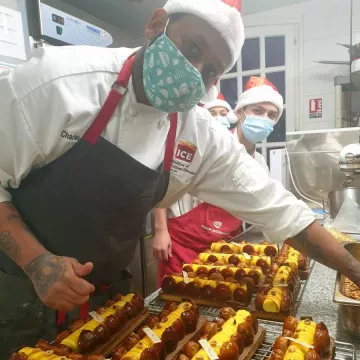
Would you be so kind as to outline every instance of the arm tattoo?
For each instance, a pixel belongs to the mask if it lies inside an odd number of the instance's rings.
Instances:
[[[296,235],[294,239],[301,249],[304,249],[307,254],[312,258],[317,261],[323,264],[328,266],[328,262],[326,258],[324,256],[322,252],[321,246],[317,244],[313,244],[313,243],[309,241],[307,230],[307,229],[302,230],[298,235]]]
[[[38,256],[25,266],[24,269],[25,271],[32,280],[35,288],[41,298],[44,298],[47,294],[48,291],[51,286],[63,277],[66,267],[65,263],[63,258],[54,255],[50,253],[45,253]]]
[[[8,256],[13,260],[16,262],[18,262],[20,258],[20,247],[18,243],[14,240],[9,231],[4,231],[0,230],[0,250],[1,250]]]
[[[21,219],[21,217],[20,215],[12,204],[11,202],[5,202],[6,208],[7,208],[9,212],[6,216],[6,220],[9,222],[11,222],[18,219]]]
[[[340,257],[341,261],[342,262],[348,265],[351,269],[351,271],[355,279],[360,279],[360,262],[358,262],[345,248],[345,252],[344,255]]]

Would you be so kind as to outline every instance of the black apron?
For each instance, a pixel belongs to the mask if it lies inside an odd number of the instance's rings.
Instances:
[[[90,261],[94,263],[94,269],[86,279],[98,287],[104,284],[110,284],[114,293],[120,291],[125,292],[129,290],[129,278],[124,271],[131,261],[138,242],[143,232],[146,216],[154,205],[164,197],[167,188],[176,134],[177,114],[172,114],[164,162],[164,171],[155,171],[142,164],[111,143],[101,137],[102,133],[125,94],[132,70],[134,56],[125,63],[102,108],[94,121],[83,137],[68,151],[53,162],[40,169],[33,170],[21,183],[19,188],[10,190],[12,201],[27,225],[39,241],[51,252],[60,256],[74,257],[82,263]],[[22,332],[25,336],[21,338],[23,342],[31,339],[27,334],[29,330],[26,324],[15,324],[7,314],[19,312],[26,302],[29,306],[24,315],[30,317],[29,324],[42,327],[42,336],[47,335],[46,324],[50,321],[43,316],[48,310],[39,303],[29,282],[22,270],[2,252],[0,258],[0,339],[0,350],[4,346],[11,351],[11,334]],[[23,295],[16,288],[8,289],[11,279],[5,278],[14,276],[28,285],[21,285]],[[15,296],[19,298],[15,309],[11,299]],[[37,329],[33,335],[38,337],[40,329]],[[9,293],[4,295],[5,290]]]

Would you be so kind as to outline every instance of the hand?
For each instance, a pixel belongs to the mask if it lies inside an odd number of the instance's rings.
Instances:
[[[153,253],[154,257],[158,260],[162,260],[167,261],[172,257],[172,243],[171,238],[167,230],[161,230],[155,232],[155,235],[153,243]]]
[[[36,257],[25,266],[24,270],[28,275],[32,281],[35,289],[39,297],[45,305],[56,310],[72,311],[77,306],[87,302],[91,293],[95,290],[94,286],[82,278],[87,275],[93,270],[93,263],[80,264],[76,259],[67,257],[56,256],[47,252]]]

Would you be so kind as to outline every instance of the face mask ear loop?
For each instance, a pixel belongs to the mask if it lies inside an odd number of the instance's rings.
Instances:
[[[241,121],[241,118],[239,122],[242,126],[245,122],[247,117],[247,115],[244,110],[245,109],[241,109],[244,115],[244,119],[245,120]]]
[[[146,46],[146,49],[150,48],[148,47],[161,35],[157,35],[155,36],[149,40]],[[166,34],[167,28],[169,24],[170,19],[168,19],[164,29],[163,32],[163,34],[167,35]]]
[[[168,19],[164,29],[163,34],[167,35],[166,34],[167,28],[169,24],[170,19]]]

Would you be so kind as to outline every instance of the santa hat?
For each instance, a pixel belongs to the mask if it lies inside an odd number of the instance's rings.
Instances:
[[[225,100],[224,96],[220,93],[218,93],[218,95],[216,99],[208,102],[202,102],[204,103],[203,107],[209,111],[213,108],[218,107],[222,107],[228,110],[227,118],[231,125],[237,122],[237,117],[233,111],[229,103]]]
[[[244,43],[244,28],[240,12],[241,8],[241,0],[168,0],[164,7],[164,8],[168,15],[183,13],[195,15],[207,22],[219,32],[228,46],[231,56],[231,62],[226,67],[225,72],[229,71],[234,66],[240,55],[241,49]]]
[[[248,105],[261,103],[263,102],[267,102],[271,103],[277,107],[279,112],[277,120],[279,120],[282,114],[283,110],[283,98],[276,87],[268,80],[266,78],[256,77],[251,77],[247,83],[244,91],[241,95],[239,99],[238,103],[235,109],[235,114],[240,109],[241,109]]]

